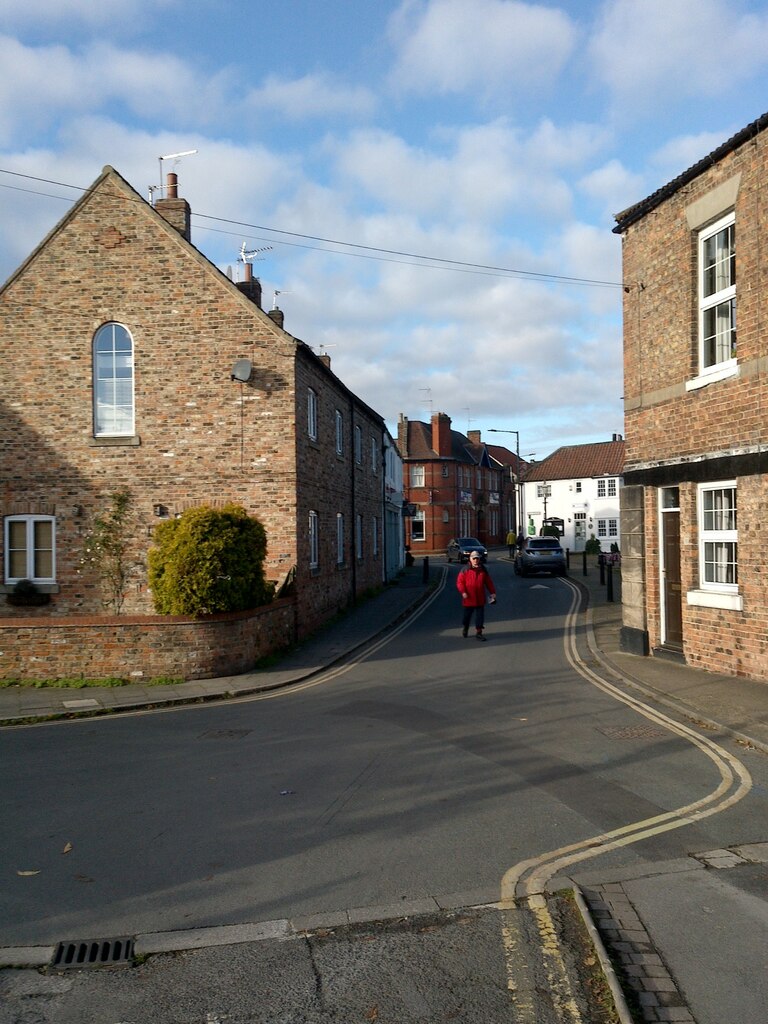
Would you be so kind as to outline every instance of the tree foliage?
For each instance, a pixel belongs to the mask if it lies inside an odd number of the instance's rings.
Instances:
[[[270,602],[274,585],[265,580],[263,564],[266,553],[266,531],[258,519],[248,515],[242,506],[230,502],[219,510],[205,505],[189,509],[179,517],[159,524],[154,533],[154,544],[149,553],[149,581],[155,609],[161,614],[198,615],[249,609]]]

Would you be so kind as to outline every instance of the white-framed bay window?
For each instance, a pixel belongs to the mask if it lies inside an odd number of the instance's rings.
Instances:
[[[736,348],[736,279],[735,216],[731,213],[701,231],[698,242],[699,326],[699,374],[705,374],[735,366]]]
[[[13,585],[24,578],[37,583],[55,583],[55,517],[44,515],[16,515],[6,517],[4,521],[4,583]]]

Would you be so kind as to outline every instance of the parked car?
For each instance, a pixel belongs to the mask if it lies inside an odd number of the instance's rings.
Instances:
[[[475,552],[479,552],[481,556],[481,560],[484,564],[487,558],[487,549],[480,541],[472,537],[462,537],[451,540],[447,547],[447,559],[450,563],[454,558],[460,563],[467,562],[471,553]]]
[[[567,571],[566,555],[558,539],[550,536],[540,536],[536,537],[528,537],[522,549],[517,552],[514,562],[514,569],[516,574],[524,576],[542,571],[546,571],[556,575],[565,575]]]

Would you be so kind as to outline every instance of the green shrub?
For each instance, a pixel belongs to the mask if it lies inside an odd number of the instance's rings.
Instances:
[[[245,610],[270,602],[274,588],[264,577],[263,563],[266,553],[266,533],[262,524],[238,505],[231,503],[220,509],[204,506],[189,509],[178,518],[161,523],[155,530],[153,547],[149,550],[149,581],[155,609],[162,614],[195,615]]]
[[[585,550],[587,554],[600,554],[601,550],[601,541],[592,534],[586,543]]]

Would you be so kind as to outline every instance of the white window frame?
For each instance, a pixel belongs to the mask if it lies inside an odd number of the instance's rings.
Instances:
[[[337,548],[336,557],[336,565],[343,565],[345,561],[345,530],[344,517],[343,513],[337,513],[336,520],[336,544]]]
[[[411,487],[425,487],[425,467],[422,465],[415,465],[411,464],[409,468],[410,484]]]
[[[599,518],[597,521],[597,535],[598,539],[602,539],[607,538],[608,534],[608,520],[604,518]]]
[[[134,342],[126,326],[116,322],[108,322],[99,327],[94,335],[92,345],[93,415],[93,437],[131,437],[135,432]]]
[[[424,542],[426,539],[426,529],[425,514],[423,510],[419,509],[411,519],[411,538],[412,542]]]
[[[23,579],[28,579],[35,583],[52,584],[56,582],[56,520],[53,515],[14,515],[6,517],[4,521],[4,582],[9,585],[13,585]],[[12,524],[25,523],[25,539],[24,552],[25,570],[23,575],[11,574],[11,557],[14,551],[23,550],[18,548],[11,550],[11,540]],[[50,524],[50,548],[37,545],[37,524]],[[51,572],[49,575],[36,574],[38,555],[41,551],[49,552]]]
[[[687,385],[689,389],[708,383],[712,379],[719,379],[737,373],[736,341],[735,217],[732,211],[701,231],[698,237],[698,261],[697,265],[698,289],[698,378]],[[707,243],[722,232],[731,232],[733,240],[733,255],[727,255],[727,261],[728,271],[722,284],[706,294],[707,266],[705,252]],[[721,332],[720,337],[730,339],[726,352],[714,353],[711,358],[707,356],[706,320],[708,315],[722,307],[726,307],[730,324],[726,331]],[[718,345],[716,333],[714,344]]]
[[[606,498],[606,479],[598,479],[597,484],[597,498]]]
[[[309,567],[314,570],[319,567],[319,517],[316,511],[310,510],[308,518],[309,559]]]
[[[317,394],[313,388],[308,387],[307,392],[307,432],[310,439],[314,441],[318,440],[318,403]]]
[[[613,478],[609,478],[607,482],[607,497],[615,497],[617,494],[617,479]]]
[[[336,454],[340,456],[344,454],[344,421],[342,412],[337,408],[335,411],[335,424],[336,446]]]
[[[699,484],[697,490],[697,510],[699,545],[699,585],[701,590],[729,594],[738,594],[738,533],[737,526],[738,504],[736,480],[730,480],[703,484]],[[722,563],[719,572],[723,572],[725,566],[732,566],[734,580],[730,582],[711,578],[719,573],[716,565],[715,548],[733,545],[732,560]],[[707,495],[714,495],[715,492],[725,493],[732,492],[732,508],[726,504],[723,508],[708,507]]]

